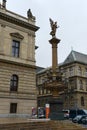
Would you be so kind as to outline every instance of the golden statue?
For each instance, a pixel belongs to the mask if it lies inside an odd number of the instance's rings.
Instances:
[[[52,31],[50,32],[50,36],[51,34],[53,38],[54,37],[56,33],[56,29],[59,28],[57,26],[57,22],[54,22],[50,17],[49,19]]]

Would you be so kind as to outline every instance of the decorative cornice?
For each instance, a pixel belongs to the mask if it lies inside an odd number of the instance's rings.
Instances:
[[[0,59],[0,62],[11,64],[20,66],[29,68],[36,69],[36,65],[32,65],[20,62],[20,63],[15,61],[11,61],[7,59]]]
[[[36,26],[31,24],[24,21],[11,16],[4,13],[0,12],[0,19],[1,19],[6,21],[17,25],[31,30],[34,31],[36,31],[40,28]]]
[[[23,38],[24,40],[24,35],[23,37],[20,33],[16,32],[15,33],[11,33],[9,34],[13,37],[15,37],[22,40]]]

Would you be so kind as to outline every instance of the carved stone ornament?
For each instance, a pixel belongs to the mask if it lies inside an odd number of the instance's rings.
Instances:
[[[35,20],[35,16],[32,15],[31,9],[30,8],[27,12],[27,16],[29,20],[29,18]]]
[[[20,40],[24,39],[24,35],[23,37],[20,33],[16,32],[17,33],[10,33],[11,36],[17,38],[18,39],[22,39]]]

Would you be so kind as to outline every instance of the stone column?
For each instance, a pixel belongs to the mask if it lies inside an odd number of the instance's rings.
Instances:
[[[57,51],[57,44],[61,41],[55,37],[54,37],[50,40],[49,41],[52,45],[52,65],[53,73],[55,71],[58,66],[57,62],[58,64]]]

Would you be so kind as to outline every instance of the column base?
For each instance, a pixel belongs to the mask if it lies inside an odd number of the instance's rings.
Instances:
[[[64,114],[62,110],[63,110],[63,101],[59,98],[52,98],[52,100],[51,98],[49,102],[50,106],[50,111],[49,118],[52,120],[64,120]]]

